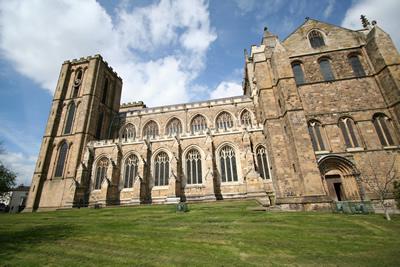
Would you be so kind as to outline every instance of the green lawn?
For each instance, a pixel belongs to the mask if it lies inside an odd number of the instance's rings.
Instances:
[[[138,265],[143,266],[250,266],[281,265],[346,266],[400,266],[400,217],[396,215],[390,223],[379,215],[348,215],[310,212],[310,213],[251,211],[257,204],[253,201],[227,201],[202,204],[190,204],[190,213],[175,213],[175,207],[171,205],[145,206],[120,208],[88,209],[9,215],[0,215],[0,266],[97,266],[101,265],[126,266]]]

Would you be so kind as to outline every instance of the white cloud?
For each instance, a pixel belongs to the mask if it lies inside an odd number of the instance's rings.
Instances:
[[[15,123],[1,119],[0,120],[0,149],[1,147],[1,143],[6,141],[13,144],[18,150],[23,151],[23,153],[31,155],[31,154],[35,154],[38,152],[40,145],[37,141],[27,134],[26,130],[17,130]]]
[[[30,78],[44,88],[52,92],[54,91],[61,64],[64,60],[100,53],[125,81],[122,96],[123,101],[142,100],[150,106],[187,101],[191,84],[205,66],[206,53],[209,47],[217,37],[210,24],[208,6],[204,0],[182,1],[163,0],[154,4],[129,10],[126,5],[120,5],[116,10],[116,16],[114,21],[96,1],[73,1],[31,0],[29,1],[2,1],[0,5],[0,49],[2,56],[9,60],[19,72]],[[168,51],[168,55],[164,55],[162,51]],[[162,98],[158,97],[162,93]]]
[[[212,99],[229,97],[243,95],[242,85],[236,82],[230,81],[223,81],[217,86],[215,90],[213,90],[210,94],[210,98]]]
[[[243,14],[250,12],[255,8],[256,4],[256,0],[235,0],[236,3],[238,7]]]
[[[324,18],[327,18],[331,16],[329,15],[331,15],[334,8],[334,7],[336,0],[328,0],[328,4],[326,8],[325,9],[323,14]]]
[[[30,185],[34,170],[35,166],[36,157],[30,156],[25,155],[27,154],[19,153],[5,152],[4,154],[0,154],[0,161],[9,169],[16,173],[17,177],[16,181],[17,185],[22,184],[26,185]]]
[[[400,47],[400,33],[398,29],[400,26],[399,14],[400,6],[400,1],[396,0],[374,1],[376,0],[359,0],[361,1],[353,2],[352,6],[348,9],[344,18],[342,22],[342,26],[347,28],[354,29],[358,29],[362,28],[360,18],[360,14],[366,15],[369,21],[376,20],[381,28],[391,35],[392,38],[398,48]]]

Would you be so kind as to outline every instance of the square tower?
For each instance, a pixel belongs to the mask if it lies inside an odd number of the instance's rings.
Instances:
[[[118,115],[120,103],[122,84],[122,80],[99,54],[77,60],[67,61],[63,63],[55,92],[51,109],[34,173],[25,211],[65,208],[86,203],[85,194],[88,185],[79,177],[86,166],[82,166],[82,159],[88,142],[92,140],[107,139],[110,133],[106,130],[110,128],[113,118]]]

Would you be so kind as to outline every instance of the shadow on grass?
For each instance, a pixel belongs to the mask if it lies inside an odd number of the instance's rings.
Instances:
[[[37,245],[46,243],[47,245],[67,238],[75,232],[73,227],[68,225],[42,225],[30,227],[20,231],[12,231],[6,232],[4,231],[0,232],[0,261],[8,259],[13,258],[14,254],[29,250]]]

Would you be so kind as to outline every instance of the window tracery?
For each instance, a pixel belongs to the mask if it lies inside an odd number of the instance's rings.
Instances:
[[[139,160],[138,160],[137,156],[132,154],[125,160],[124,180],[124,188],[132,188],[133,186],[134,180],[137,175],[138,169],[138,164]]]
[[[169,158],[166,152],[159,152],[155,158],[154,169],[155,182],[155,186],[161,186],[168,185],[169,171]]]
[[[220,166],[221,176],[222,182],[234,182],[238,181],[237,170],[235,153],[234,149],[230,146],[229,145],[225,145],[220,151]]]
[[[218,115],[217,120],[216,118],[217,129],[221,130],[225,130],[229,129],[233,127],[233,122],[232,117],[229,113],[225,112],[222,112],[222,113]]]
[[[95,189],[101,189],[101,185],[106,178],[107,176],[107,172],[109,161],[107,158],[102,158],[102,159],[98,161],[96,170]]]
[[[201,184],[202,182],[202,169],[201,156],[198,150],[194,149],[192,149],[187,153],[186,158],[186,166],[187,184]]]
[[[158,136],[159,132],[157,123],[154,121],[149,121],[145,126],[143,130],[143,138],[150,139],[154,139]]]
[[[310,43],[313,49],[314,48],[318,48],[324,46],[325,46],[325,42],[323,36],[320,32],[316,30],[312,30],[308,35]]]
[[[205,117],[201,115],[197,115],[192,119],[191,126],[192,133],[203,133],[207,129],[207,125]]]
[[[168,136],[179,136],[182,132],[182,126],[180,120],[176,118],[173,118],[168,122],[166,131]]]

